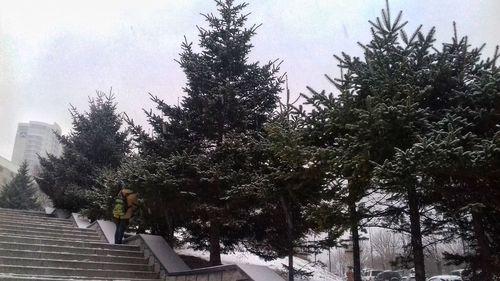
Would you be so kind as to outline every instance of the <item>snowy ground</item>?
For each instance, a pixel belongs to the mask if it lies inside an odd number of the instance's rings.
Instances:
[[[286,258],[279,259],[272,261],[265,261],[252,253],[244,252],[237,252],[233,254],[225,254],[221,255],[222,264],[247,264],[267,266],[275,271],[279,272],[284,270],[283,264],[288,264],[288,259]],[[319,265],[314,266],[313,263],[300,258],[294,257],[294,267],[308,272],[312,272],[313,276],[308,279],[297,279],[295,280],[324,281],[342,281],[343,279],[332,273],[328,272],[328,270]],[[207,260],[209,259],[209,252],[197,251],[187,248],[175,249],[178,254],[198,257]]]

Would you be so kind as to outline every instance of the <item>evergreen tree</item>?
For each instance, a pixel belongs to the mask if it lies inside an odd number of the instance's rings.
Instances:
[[[97,91],[97,98],[89,100],[89,112],[79,113],[75,106],[70,109],[73,121],[73,129],[71,133],[65,136],[58,136],[63,146],[62,156],[49,155],[45,158],[40,157],[41,171],[36,179],[42,191],[50,197],[55,207],[74,211],[78,211],[89,206],[90,201],[87,197],[89,191],[95,191],[102,188],[96,184],[96,180],[103,169],[116,169],[129,150],[130,142],[127,138],[127,132],[121,131],[122,119],[116,111],[116,106],[112,92],[108,95]],[[90,212],[91,219],[97,217]]]
[[[309,101],[315,109],[311,114],[312,127],[320,144],[323,140],[325,145],[329,145],[335,158],[331,171],[337,175],[347,190],[347,195],[343,199],[347,206],[348,218],[353,241],[354,277],[356,281],[360,281],[359,234],[360,223],[366,216],[361,199],[365,197],[368,191],[378,188],[372,184],[373,170],[376,163],[382,163],[387,159],[391,159],[397,149],[403,149],[411,146],[415,141],[418,133],[427,131],[427,112],[419,107],[430,90],[428,86],[435,77],[434,55],[432,51],[434,28],[426,36],[418,28],[409,38],[402,28],[407,24],[401,21],[401,13],[392,21],[389,8],[382,11],[382,18],[372,22],[372,39],[368,45],[359,44],[364,50],[363,58],[352,57],[344,53],[337,59],[345,74],[338,80],[329,79],[340,91],[338,98],[319,92],[313,91]],[[413,257],[417,281],[425,281],[425,274],[420,215],[419,211],[422,206],[416,193],[415,186],[400,180],[397,189],[384,189],[386,193],[399,195],[398,200],[405,198],[410,212]],[[321,128],[327,129],[322,133]]]
[[[369,123],[359,123],[360,101],[355,99],[344,86],[338,85],[342,92],[336,100],[332,93],[328,95],[324,92],[317,92],[310,88],[312,95],[307,98],[307,104],[313,105],[313,110],[308,114],[307,119],[309,135],[309,142],[328,151],[330,158],[328,160],[329,170],[326,175],[329,184],[325,188],[322,193],[325,202],[320,205],[320,209],[316,213],[319,227],[321,231],[326,231],[330,234],[327,240],[330,246],[344,242],[338,240],[341,230],[350,230],[353,250],[354,279],[358,281],[361,277],[360,248],[359,244],[362,219],[366,216],[360,202],[365,196],[369,189],[371,164],[370,153],[372,149],[370,141],[376,141],[376,137],[369,131]],[[329,213],[324,212],[329,209]]]
[[[1,190],[0,195],[0,207],[5,208],[19,209],[30,210],[39,210],[41,207],[37,201],[36,194],[36,189],[33,185],[33,181],[29,174],[27,162],[25,160],[21,165],[15,177],[9,182],[4,185]]]
[[[436,188],[441,210],[459,226],[459,231],[452,229],[448,232],[454,239],[459,232],[470,242],[470,248],[474,250],[464,257],[475,271],[479,268],[480,276],[474,276],[474,280],[490,280],[500,277],[500,256],[499,245],[493,237],[500,235],[499,207],[500,194],[498,189],[500,165],[499,159],[500,111],[500,71],[495,64],[499,56],[497,47],[494,56],[483,61],[482,52],[484,45],[478,48],[471,48],[466,37],[459,38],[455,29],[455,35],[451,43],[444,45],[441,57],[453,68],[446,83],[452,85],[447,95],[449,106],[441,110],[442,119],[435,123],[436,127],[434,134],[425,139],[434,151],[427,160],[427,172],[435,178],[437,183]]]
[[[118,172],[118,176],[126,181],[129,186],[140,193],[141,197],[144,201],[144,208],[139,211],[136,216],[140,228],[148,230],[153,234],[160,235],[166,238],[170,245],[174,245],[179,241],[175,238],[174,234],[178,227],[185,227],[193,218],[191,209],[195,199],[195,194],[189,191],[198,184],[200,176],[197,159],[191,155],[184,153],[178,153],[165,158],[154,158],[147,156],[137,156],[132,158],[125,162]]]
[[[255,34],[258,26],[245,27],[247,16],[241,12],[248,4],[234,4],[233,0],[215,1],[218,9],[218,16],[211,14],[204,15],[208,28],[198,27],[201,52],[195,52],[191,43],[185,41],[182,46],[179,63],[187,77],[187,84],[184,90],[186,95],[178,106],[170,106],[157,97],[152,98],[161,114],[146,112],[154,132],[151,136],[141,127],[130,122],[141,157],[151,157],[158,162],[168,161],[169,158],[185,154],[195,162],[188,165],[195,168],[189,185],[182,189],[183,194],[192,194],[192,199],[189,212],[191,220],[186,225],[192,243],[196,247],[210,250],[210,262],[214,265],[220,264],[220,253],[233,249],[239,239],[244,235],[242,219],[249,210],[232,190],[249,179],[242,164],[250,157],[247,147],[254,143],[253,136],[263,128],[263,124],[269,119],[276,105],[281,88],[282,78],[277,76],[280,68],[273,61],[261,66],[258,62],[252,63],[248,62],[248,57],[252,48],[251,39]]]
[[[314,250],[316,245],[304,241],[307,235],[311,233],[315,227],[316,222],[311,215],[322,200],[321,193],[323,189],[323,151],[316,147],[307,145],[301,119],[302,112],[301,108],[295,109],[287,100],[287,104],[282,104],[281,111],[266,125],[262,136],[253,151],[253,163],[247,163],[248,168],[252,170],[252,177],[249,183],[241,186],[241,194],[254,200],[249,218],[250,228],[253,233],[245,243],[247,249],[266,259],[272,259],[288,255],[288,280],[294,280],[295,274],[299,272],[293,266],[293,258],[295,254],[309,253]]]
[[[402,174],[418,173],[421,182],[427,182],[426,191],[421,199],[430,201],[442,214],[443,227],[439,233],[443,238],[450,240],[460,238],[468,242],[473,251],[463,256],[448,256],[458,263],[467,262],[475,272],[481,272],[481,276],[474,276],[473,280],[492,280],[494,275],[498,276],[499,261],[498,246],[494,239],[488,238],[498,236],[500,230],[498,220],[498,207],[500,195],[497,190],[499,166],[498,157],[499,113],[499,72],[495,65],[498,53],[484,62],[481,57],[482,47],[471,49],[467,42],[467,37],[457,38],[456,31],[452,42],[443,46],[443,50],[438,54],[441,67],[438,83],[440,92],[437,100],[431,104],[432,116],[431,131],[419,137],[419,141],[407,150],[398,152],[395,160],[384,164],[381,174],[386,175],[385,179],[390,180],[396,178],[393,173]],[[434,215],[433,220],[438,220]]]
[[[484,199],[484,194],[496,195],[495,185],[498,168],[495,160],[498,131],[498,70],[494,67],[497,55],[486,61],[481,61],[481,48],[470,49],[466,37],[460,39],[455,35],[451,44],[444,44],[441,51],[433,47],[434,28],[425,36],[419,29],[409,38],[403,30],[399,15],[392,24],[388,10],[383,13],[383,19],[373,23],[373,40],[367,45],[362,45],[365,51],[364,60],[352,58],[345,54],[338,60],[347,72],[337,84],[341,91],[339,98],[340,107],[355,105],[349,112],[355,117],[347,123],[348,136],[358,136],[349,142],[357,144],[349,147],[358,153],[363,151],[355,146],[369,148],[361,159],[354,154],[346,158],[359,172],[367,158],[374,188],[381,187],[392,205],[381,214],[387,218],[386,222],[399,224],[399,229],[408,228],[411,235],[411,246],[417,281],[425,279],[422,237],[433,234],[445,239],[447,235],[459,233],[471,233],[474,241],[472,247],[476,250],[470,260],[474,268],[480,268],[484,279],[491,280],[497,260],[492,251],[497,246],[487,237],[495,237],[497,222],[489,215],[497,213],[495,196]],[[442,231],[450,227],[454,219],[462,231]],[[368,131],[370,138],[358,138]],[[326,100],[324,95],[317,95],[321,99]],[[470,197],[463,194],[476,195]]]
[[[255,34],[258,26],[254,25],[249,28],[245,27],[247,15],[240,13],[248,5],[244,3],[235,5],[233,0],[215,0],[220,17],[209,14],[204,16],[209,26],[209,30],[199,27],[201,53],[194,53],[192,43],[184,42],[179,63],[187,77],[188,82],[185,88],[186,95],[181,105],[185,111],[187,126],[196,139],[207,144],[203,146],[216,146],[222,142],[226,134],[230,132],[243,132],[260,130],[273,111],[277,103],[277,95],[281,90],[282,79],[276,77],[279,70],[272,61],[262,66],[257,63],[248,63],[248,56],[253,46],[250,41]]]

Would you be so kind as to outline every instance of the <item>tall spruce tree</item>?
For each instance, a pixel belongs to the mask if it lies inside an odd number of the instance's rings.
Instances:
[[[218,11],[218,15],[209,14],[203,15],[209,27],[198,27],[200,52],[196,52],[187,40],[182,45],[182,52],[178,61],[187,78],[187,83],[184,89],[186,94],[179,105],[173,106],[167,104],[157,97],[152,97],[161,113],[146,112],[154,131],[152,135],[146,133],[144,129],[131,123],[141,156],[152,157],[160,161],[186,153],[189,159],[195,159],[195,163],[190,164],[194,169],[190,182],[181,192],[192,196],[190,207],[190,223],[185,225],[194,247],[210,250],[210,262],[214,265],[221,265],[220,252],[231,250],[245,233],[242,229],[246,227],[243,219],[249,211],[241,197],[231,191],[249,179],[243,165],[251,155],[248,149],[254,141],[253,136],[263,128],[264,123],[268,120],[277,104],[278,94],[281,90],[282,79],[279,75],[279,66],[272,62],[262,65],[257,62],[248,62],[248,57],[252,48],[251,40],[259,26],[246,27],[247,15],[241,13],[247,4],[235,4],[233,0],[215,1]]]
[[[33,185],[33,180],[29,174],[28,166],[26,161],[24,161],[19,168],[17,173],[14,178],[3,186],[0,192],[0,207],[5,208],[19,209],[30,210],[39,210],[41,207],[37,201],[36,194],[36,189]]]
[[[441,51],[433,47],[434,28],[426,35],[417,30],[410,37],[401,29],[404,24],[399,23],[400,15],[392,23],[388,8],[382,18],[373,23],[373,40],[367,45],[362,45],[365,51],[364,60],[343,55],[339,60],[348,73],[337,84],[342,92],[339,98],[342,106],[349,105],[343,95],[359,101],[352,112],[355,117],[347,127],[355,129],[354,136],[367,131],[372,135],[365,144],[369,147],[367,158],[372,165],[369,170],[375,169],[371,177],[376,187],[381,187],[391,200],[391,206],[384,214],[390,221],[399,223],[401,228],[408,227],[411,235],[411,246],[417,281],[425,279],[422,236],[433,234],[445,239],[443,228],[451,225],[447,217],[456,219],[462,231],[453,233],[471,233],[475,253],[469,258],[473,267],[481,269],[482,279],[491,280],[498,262],[491,252],[497,246],[489,237],[493,237],[497,231],[495,219],[489,216],[497,213],[495,196],[486,198],[479,194],[496,194],[494,188],[498,162],[494,160],[498,141],[498,71],[495,66],[497,55],[486,61],[481,61],[481,48],[470,50],[466,37],[460,39],[455,35],[452,43],[444,45]],[[352,156],[358,170],[363,162]],[[402,218],[408,216],[408,225]],[[472,198],[463,194],[476,194]]]
[[[463,233],[463,239],[468,240],[472,251],[462,259],[469,263],[474,273],[480,272],[479,276],[474,276],[474,280],[493,280],[500,277],[500,253],[498,240],[491,238],[500,235],[499,207],[500,194],[498,189],[500,165],[499,159],[500,129],[498,125],[500,121],[500,71],[496,64],[499,55],[497,47],[492,58],[483,59],[482,51],[484,46],[472,49],[466,36],[459,38],[455,26],[455,33],[451,43],[444,45],[441,54],[442,60],[454,68],[448,68],[448,79],[442,82],[448,87],[446,98],[447,106],[440,110],[441,120],[435,123],[436,127],[429,139],[424,138],[432,149],[432,154],[425,160],[427,174],[433,176],[437,182],[436,189],[441,210],[459,226],[459,232],[452,229],[447,233],[456,237],[456,233]]]
[[[201,53],[194,52],[191,43],[185,42],[182,46],[183,51],[179,63],[187,77],[188,82],[185,88],[186,95],[182,103],[182,107],[189,131],[201,149],[200,155],[206,169],[197,191],[199,202],[196,213],[201,223],[190,227],[198,245],[210,244],[210,261],[212,265],[220,264],[220,250],[229,250],[238,241],[230,238],[231,233],[239,233],[234,230],[241,227],[236,219],[241,216],[234,211],[242,209],[231,203],[231,197],[226,194],[243,181],[239,166],[241,157],[233,157],[241,154],[241,148],[233,146],[236,142],[241,147],[246,147],[247,137],[259,131],[270,116],[277,103],[277,96],[281,89],[282,80],[277,76],[279,69],[272,61],[262,66],[257,63],[248,63],[248,56],[252,48],[251,39],[254,35],[258,26],[245,27],[247,16],[241,12],[248,4],[234,4],[234,0],[216,1],[220,18],[210,14],[204,15],[209,29],[199,28]],[[219,245],[222,240],[225,249],[221,249]],[[226,231],[220,231],[224,225]]]
[[[432,111],[432,121],[429,125],[432,129],[426,134],[420,136],[418,141],[410,148],[397,152],[395,159],[384,164],[379,172],[388,181],[394,181],[404,175],[417,174],[421,183],[426,181],[427,187],[421,198],[430,202],[445,216],[441,218],[444,223],[439,232],[441,239],[449,240],[462,238],[472,251],[463,256],[447,255],[457,263],[467,263],[478,276],[473,276],[473,280],[489,280],[500,275],[499,268],[498,244],[491,238],[499,235],[498,211],[499,197],[497,185],[500,166],[498,161],[499,127],[499,71],[495,64],[498,54],[498,48],[493,57],[484,61],[481,56],[482,48],[469,48],[467,37],[458,38],[456,31],[451,43],[446,43],[438,54],[438,60],[441,64],[439,79],[432,86],[439,89],[439,92],[434,92],[436,99],[428,104]],[[438,220],[434,215],[433,220]]]
[[[307,104],[312,105],[313,109],[307,117],[309,136],[309,142],[328,151],[329,158],[329,170],[326,175],[329,183],[322,192],[326,203],[321,204],[321,208],[330,209],[330,214],[323,211],[317,211],[318,220],[321,230],[329,233],[329,243],[337,244],[343,242],[336,239],[340,238],[339,231],[348,229],[351,235],[350,239],[353,249],[354,280],[360,280],[361,276],[360,243],[360,232],[362,228],[362,221],[366,215],[360,202],[366,195],[370,187],[372,165],[370,161],[375,149],[372,142],[379,141],[370,129],[372,120],[367,116],[362,116],[363,99],[352,95],[350,91],[345,85],[337,84],[341,94],[335,99],[332,93],[327,95],[325,91],[317,92],[310,87],[311,95],[307,97]]]
[[[74,211],[78,211],[89,206],[88,192],[103,188],[96,184],[96,180],[103,169],[116,169],[129,151],[130,143],[127,137],[128,133],[121,130],[122,118],[116,111],[116,104],[112,93],[108,94],[97,92],[97,98],[89,98],[89,112],[80,113],[74,106],[70,110],[73,121],[73,128],[71,133],[65,136],[58,136],[63,146],[63,154],[59,157],[50,154],[45,158],[40,156],[41,171],[36,180],[42,191],[48,195],[53,202],[55,207]],[[90,216],[94,218],[90,211]]]
[[[402,28],[407,24],[401,21],[401,12],[393,21],[388,7],[382,13],[382,17],[371,23],[372,39],[368,45],[359,44],[365,52],[362,58],[352,57],[344,53],[337,59],[345,74],[338,80],[329,79],[340,91],[338,98],[313,91],[309,102],[317,109],[312,114],[321,114],[320,118],[312,118],[313,128],[326,128],[326,132],[318,134],[318,137],[330,143],[337,159],[332,170],[344,181],[348,194],[346,200],[353,243],[354,256],[354,280],[361,281],[358,236],[359,223],[364,218],[360,201],[366,194],[368,190],[375,188],[372,184],[374,163],[382,163],[387,159],[391,159],[397,148],[408,148],[414,143],[419,132],[427,130],[427,112],[419,107],[420,103],[430,91],[429,86],[435,74],[434,68],[435,56],[432,51],[434,28],[426,36],[418,28],[409,38]],[[413,256],[417,281],[425,281],[425,274],[420,215],[419,211],[422,206],[414,186],[401,181],[396,189],[388,189],[384,191],[393,194],[401,194],[409,207]]]
[[[314,230],[316,223],[311,214],[315,211],[315,207],[322,201],[321,194],[323,187],[323,159],[324,154],[321,148],[309,145],[305,142],[306,132],[303,128],[302,112],[301,107],[296,108],[289,103],[289,93],[287,89],[287,104],[281,104],[280,109],[270,122],[266,123],[264,132],[253,150],[253,163],[247,164],[252,171],[251,181],[241,186],[241,193],[255,201],[248,219],[252,235],[245,242],[247,249],[266,259],[272,259],[288,255],[288,280],[294,281],[294,276],[301,271],[293,267],[293,259],[295,254],[308,254],[315,250],[315,246],[304,239]]]

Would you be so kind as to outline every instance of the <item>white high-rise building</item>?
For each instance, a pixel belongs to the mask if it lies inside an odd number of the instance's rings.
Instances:
[[[52,154],[56,156],[60,156],[62,152],[62,147],[54,132],[61,134],[61,129],[57,123],[50,124],[35,121],[31,121],[28,123],[20,123],[19,122],[12,156],[12,162],[20,167],[23,161],[27,161],[30,170],[32,174],[36,174],[39,169],[39,160],[37,154],[43,157],[48,154]]]
[[[18,169],[19,168],[10,161],[0,156],[0,189],[1,189],[3,185],[7,184],[16,174]]]

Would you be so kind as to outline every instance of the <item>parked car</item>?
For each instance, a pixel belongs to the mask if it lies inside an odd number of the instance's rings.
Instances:
[[[464,273],[464,269],[457,269],[459,270],[455,270],[451,271],[449,275],[452,275],[461,276],[462,274],[463,271]]]
[[[461,277],[454,275],[438,275],[427,279],[427,281],[460,281],[462,280]]]
[[[415,277],[416,276],[403,276],[401,279],[401,281],[414,281],[416,280]]]
[[[463,280],[468,280],[468,271],[467,271],[464,269],[457,269],[459,270],[455,270],[451,271],[449,275],[453,275],[458,276]]]
[[[475,277],[477,281],[478,280],[483,280],[483,274],[481,270],[480,269],[476,269],[474,273],[473,270],[469,268],[465,269],[460,273],[463,281],[469,281],[473,278]]]
[[[395,271],[383,271],[376,276],[375,281],[399,281],[401,280],[401,276],[399,272]]]
[[[383,272],[380,270],[364,270],[362,276],[362,280],[365,281],[375,281],[376,276],[381,272]]]

